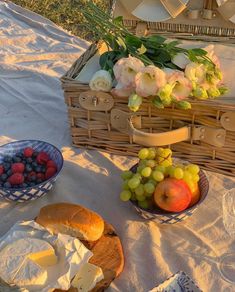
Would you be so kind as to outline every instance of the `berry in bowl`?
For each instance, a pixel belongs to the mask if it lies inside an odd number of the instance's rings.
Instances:
[[[63,166],[63,157],[59,149],[47,142],[35,140],[22,140],[13,142],[0,146],[0,196],[8,200],[18,202],[22,202],[34,200],[46,194],[53,186],[57,178],[57,177]]]
[[[209,183],[205,174],[198,165],[192,164],[173,163],[172,156],[172,151],[168,148],[144,148],[139,151],[138,157],[140,159],[138,164],[134,165],[130,170],[123,172],[121,176],[123,180],[123,189],[120,195],[121,201],[130,201],[138,212],[143,218],[156,221],[162,223],[173,224],[184,220],[192,215],[197,208],[204,200],[208,193],[209,187]]]

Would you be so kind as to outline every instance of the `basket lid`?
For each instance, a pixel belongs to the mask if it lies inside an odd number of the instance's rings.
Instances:
[[[153,33],[157,30],[158,34],[161,33],[170,37],[186,39],[198,39],[206,41],[210,41],[235,43],[235,2],[232,0],[216,0],[206,1],[200,0],[196,1],[182,0],[133,0],[129,1],[123,0],[115,0],[113,7],[113,17],[123,15],[124,23],[129,29],[136,29],[138,34],[143,34],[144,30],[143,23],[149,33]],[[228,13],[228,8],[232,5],[234,5],[234,16]],[[141,31],[138,31],[138,27],[142,24]]]

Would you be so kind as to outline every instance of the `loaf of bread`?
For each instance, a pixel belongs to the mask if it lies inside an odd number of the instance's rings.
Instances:
[[[39,214],[37,218],[36,217],[36,222],[41,225],[55,234],[61,233],[76,237],[81,240],[91,241],[95,241],[99,239],[102,235],[104,230],[104,221],[99,215],[92,211],[82,206],[68,203],[57,203],[45,206],[41,209]]]

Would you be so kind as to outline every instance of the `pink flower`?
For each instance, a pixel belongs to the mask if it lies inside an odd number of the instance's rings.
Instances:
[[[203,49],[208,52],[207,55],[216,66],[216,67],[220,68],[220,63],[219,59],[215,54],[214,49],[214,45],[210,45],[204,48]]]
[[[145,97],[157,94],[158,90],[166,84],[166,76],[165,72],[158,68],[152,65],[151,65],[144,68],[135,76],[136,92],[139,96]]]
[[[144,67],[144,64],[138,59],[134,57],[130,56],[127,58],[123,58],[121,59],[114,65],[113,70],[116,79],[124,88],[128,87],[133,86],[136,84],[134,83],[136,74]]]
[[[190,80],[185,77],[183,72],[175,70],[167,76],[167,82],[172,85],[173,85],[172,93],[171,94],[173,98],[179,101],[184,99],[188,98],[192,90],[192,84]]]
[[[118,83],[115,88],[110,91],[115,95],[116,95],[120,97],[129,97],[135,90],[133,86],[131,86],[127,87],[129,86],[123,87],[124,86],[120,83]]]

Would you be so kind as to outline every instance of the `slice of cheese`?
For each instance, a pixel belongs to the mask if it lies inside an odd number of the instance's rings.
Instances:
[[[43,267],[48,267],[56,264],[57,262],[57,257],[53,248],[48,248],[47,250],[43,250],[32,253],[29,255],[28,256],[29,259],[33,261],[39,265]]]
[[[91,290],[95,287],[97,283],[103,279],[104,279],[104,276],[101,268],[89,263],[85,263],[81,268],[74,278],[71,284],[72,284],[73,287],[77,288],[79,292],[87,292]]]
[[[47,266],[51,264],[49,259],[52,259],[53,264],[55,261],[54,254],[54,250],[52,246],[47,242],[43,240],[34,238],[22,238],[4,247],[0,252],[0,278],[7,283],[16,285],[20,287],[24,287],[30,285],[42,285],[46,283],[47,277],[47,273],[46,269],[41,266]]]

